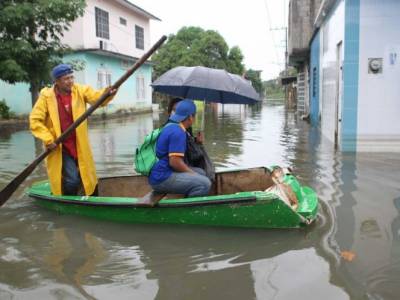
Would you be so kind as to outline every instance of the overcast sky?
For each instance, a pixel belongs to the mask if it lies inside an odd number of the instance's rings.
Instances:
[[[273,28],[280,28],[287,25],[287,8],[288,0],[200,0],[129,0],[133,3],[161,19],[161,21],[151,21],[151,39],[154,44],[163,34],[168,35],[176,32],[184,26],[198,26],[207,30],[216,30],[221,34],[230,47],[237,45],[242,50],[244,57],[244,63],[247,69],[262,70],[262,78],[266,80],[275,78],[284,67],[285,35],[283,30],[269,30]]]

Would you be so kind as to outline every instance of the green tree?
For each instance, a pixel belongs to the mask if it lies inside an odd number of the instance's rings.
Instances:
[[[238,74],[242,75],[244,72],[244,66],[242,63],[244,57],[239,47],[235,46],[230,49],[228,56],[228,64],[229,62],[228,69],[229,69],[231,73]]]
[[[258,71],[250,69],[245,73],[246,80],[247,79],[251,81],[254,88],[258,93],[263,93],[263,86],[262,81],[260,75],[261,75],[261,71]]]
[[[243,55],[238,47],[233,47],[230,49],[222,36],[218,32],[211,30],[206,31],[198,27],[183,27],[175,34],[170,35],[167,42],[159,49],[157,53],[153,55],[152,59],[155,63],[154,72],[154,76],[157,77],[173,67],[180,66],[196,66],[198,65],[207,67],[224,69],[229,72],[242,75],[244,68],[243,61]]]
[[[275,99],[284,98],[285,95],[284,88],[281,84],[281,79],[282,78],[278,77],[277,78],[266,81],[263,82],[263,85],[265,93],[267,99]]]
[[[68,30],[71,23],[78,17],[83,15],[85,6],[85,0],[0,0],[0,79],[12,84],[18,82],[26,82],[30,84],[30,89],[33,105],[37,99],[39,90],[44,84],[50,82],[50,71],[52,67],[60,61],[60,57],[68,50],[67,46],[61,43],[60,39],[63,35],[63,31]]]

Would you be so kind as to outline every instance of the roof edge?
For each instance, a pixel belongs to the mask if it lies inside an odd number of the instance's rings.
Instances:
[[[323,0],[318,11],[317,16],[314,22],[314,26],[315,28],[319,28],[323,22],[325,18],[329,13],[332,8],[336,2],[336,0]]]
[[[129,60],[135,61],[139,60],[139,58],[123,54],[117,52],[109,51],[97,48],[88,48],[84,49],[76,49],[71,52],[76,53],[84,53],[88,52],[93,53],[99,55],[105,56],[112,57]],[[147,60],[145,63],[145,64],[150,65],[154,65],[154,62]]]
[[[148,12],[140,7],[127,0],[114,0],[118,3],[125,6],[142,15],[154,20],[161,21],[161,19]]]

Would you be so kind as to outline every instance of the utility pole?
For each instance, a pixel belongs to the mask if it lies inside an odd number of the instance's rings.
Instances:
[[[284,75],[287,76],[288,76],[288,27],[286,26],[282,27],[272,28],[269,30],[284,30],[285,32],[285,64]],[[287,103],[288,99],[288,89],[286,84],[285,86],[285,100]]]

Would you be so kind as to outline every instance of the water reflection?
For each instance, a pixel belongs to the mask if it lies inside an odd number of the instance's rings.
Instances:
[[[394,166],[387,166],[383,163],[386,155],[380,154],[371,155],[361,154],[354,159],[350,157],[344,157],[343,162],[342,175],[343,185],[348,185],[344,191],[340,206],[336,210],[339,229],[335,238],[342,249],[352,249],[357,256],[353,263],[342,263],[343,272],[348,272],[349,276],[357,285],[366,286],[366,293],[371,297],[387,299],[395,299],[400,293],[400,266],[398,258],[391,255],[393,247],[398,247],[398,243],[391,234],[393,224],[399,216],[399,212],[393,205],[393,199],[399,196],[399,191],[390,188],[393,178],[400,175],[398,168],[394,173],[388,174]]]
[[[400,158],[395,154],[341,154],[320,134],[319,130],[298,119],[294,112],[286,111],[281,105],[256,107],[210,105],[206,107],[205,124],[206,148],[219,169],[279,164],[292,167],[303,183],[315,188],[321,200],[319,216],[316,224],[306,230],[245,230],[172,226],[126,225],[102,222],[75,216],[65,216],[39,208],[22,193],[32,182],[46,178],[44,166],[36,170],[0,211],[0,299],[48,298],[101,299],[210,299],[214,298],[249,299],[326,299],[397,299],[400,292],[400,167]],[[103,122],[90,122],[90,137],[99,176],[107,176],[133,174],[133,153],[146,134],[166,121],[166,114],[143,115]],[[40,143],[35,142],[28,131],[20,131],[0,137],[0,187],[4,186],[42,151]],[[345,251],[355,254],[352,260],[342,255]]]
[[[126,175],[134,173],[133,165],[135,149],[140,145],[146,135],[153,130],[153,120],[151,114],[134,116],[123,119],[115,119],[94,123],[90,131],[90,139],[96,163],[97,172],[99,177],[113,175]]]
[[[264,260],[258,263],[251,263],[254,276],[257,299],[347,299],[348,297],[343,290],[329,283],[329,264],[320,257],[312,247],[301,251],[289,251],[268,260]],[[295,278],[292,274],[296,274]]]
[[[392,254],[391,248],[399,248],[399,241],[394,239],[392,232],[393,224],[399,219],[399,211],[393,208],[392,199],[399,195],[399,191],[394,179],[400,175],[399,165],[400,161],[396,154],[342,154],[334,151],[332,144],[318,134],[311,128],[300,135],[295,158],[292,162],[295,169],[300,171],[302,179],[309,182],[318,192],[321,201],[321,225],[326,228],[321,238],[321,248],[317,248],[318,253],[330,260],[331,270],[331,283],[343,286],[351,297],[355,299],[396,299],[400,292],[399,286],[400,280],[400,259]],[[344,252],[354,253],[354,259],[346,259]]]
[[[11,135],[7,134],[5,136],[1,135],[0,138],[0,183],[6,184],[13,179],[15,175],[25,167],[26,162],[35,159],[35,145],[33,137],[25,131],[21,131],[15,133]]]
[[[270,299],[271,291],[268,287],[273,286],[275,299],[285,299],[292,294],[306,295],[314,285],[318,285],[321,291],[329,292],[333,299],[342,299],[345,293],[340,289],[328,283],[329,266],[313,249],[313,242],[320,230],[316,227],[309,231],[287,230],[270,231],[166,226],[129,226],[64,216],[60,217],[56,223],[50,212],[36,208],[37,213],[27,217],[26,212],[18,216],[18,240],[1,240],[9,245],[14,244],[19,250],[18,258],[2,257],[11,267],[2,269],[0,290],[14,293],[16,287],[20,291],[13,295],[23,295],[24,287],[34,291],[35,295],[44,297],[52,295],[90,299],[108,299],[116,295],[121,299],[202,299],[210,297],[240,299],[256,298],[261,299]],[[302,284],[292,278],[292,273],[305,275]],[[16,276],[13,281],[9,275],[14,271],[25,275],[21,281]],[[40,240],[23,238],[28,234],[33,237],[41,236]],[[36,224],[33,228],[29,224]]]

